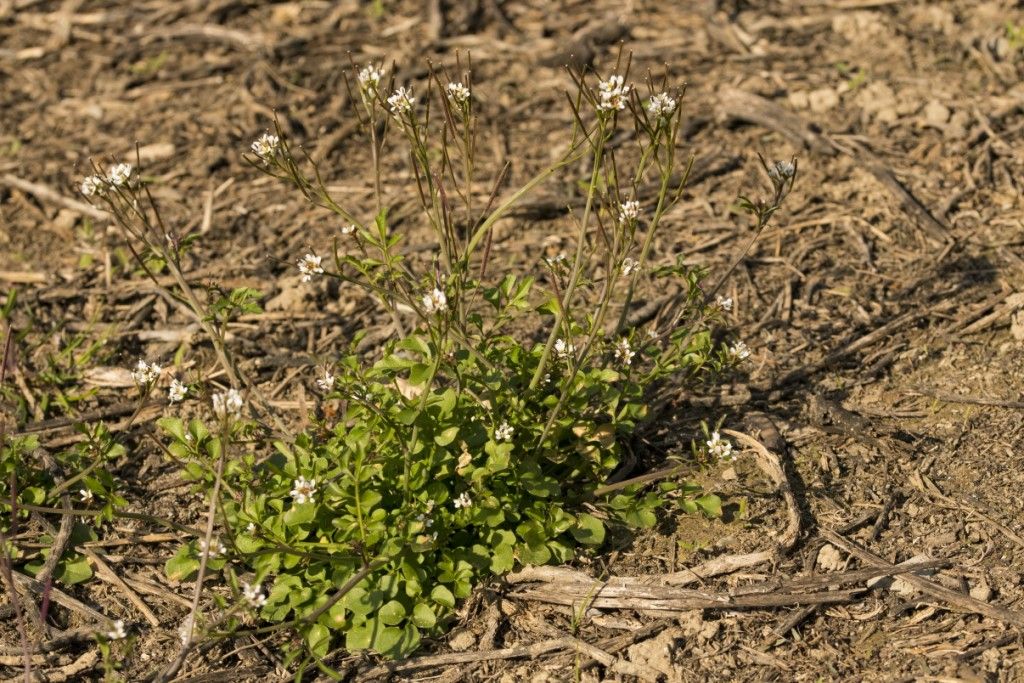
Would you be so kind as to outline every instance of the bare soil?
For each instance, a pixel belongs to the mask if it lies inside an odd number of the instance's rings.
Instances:
[[[242,319],[232,347],[290,424],[299,428],[314,405],[312,368],[364,328],[379,343],[387,324],[370,302],[325,286],[300,289],[292,261],[309,246],[325,249],[339,226],[242,162],[241,154],[274,120],[328,170],[330,187],[352,205],[372,200],[366,147],[349,112],[342,72],[371,61],[397,63],[400,79],[423,86],[426,61],[452,68],[457,51],[470,54],[486,139],[482,176],[515,159],[508,188],[550,162],[572,120],[563,93],[573,87],[563,66],[570,60],[608,71],[621,45],[633,55],[633,74],[650,70],[687,82],[685,151],[696,155],[695,177],[655,248],[658,261],[683,257],[722,273],[747,242],[751,228],[735,201],[761,187],[757,157],[799,158],[799,180],[787,204],[727,284],[735,306],[729,320],[753,351],[748,374],[715,397],[675,395],[643,439],[648,467],[707,417],[757,437],[781,460],[800,515],[800,534],[792,548],[778,548],[775,536],[786,523],[786,501],[746,452],[734,468],[703,474],[730,507],[722,521],[670,515],[653,531],[620,540],[583,570],[593,576],[656,577],[725,556],[770,550],[771,560],[690,586],[717,593],[870,565],[823,541],[830,530],[891,563],[926,558],[947,561],[929,580],[955,597],[892,581],[829,606],[659,611],[643,607],[574,610],[514,597],[515,588],[495,583],[469,600],[449,638],[428,644],[417,667],[391,670],[371,657],[338,652],[330,661],[352,681],[775,680],[1024,681],[1024,510],[1021,468],[1024,349],[1024,227],[1021,202],[1024,54],[1008,28],[1024,24],[1020,3],[922,0],[608,1],[337,2],[0,0],[0,287],[19,297],[12,324],[18,338],[2,412],[5,431],[36,432],[47,450],[75,440],[68,418],[103,418],[115,429],[131,410],[129,392],[100,371],[179,352],[196,371],[217,367],[212,351],[188,319],[133,267],[117,231],[76,203],[78,182],[97,164],[138,157],[171,224],[204,235],[189,267],[195,281],[263,290],[267,312]],[[161,568],[178,543],[166,530],[118,522],[97,552],[158,617],[151,625],[121,586],[103,574],[66,592],[107,616],[125,618],[139,638],[123,674],[138,681],[174,655],[192,586],[169,584]],[[197,525],[205,508],[153,444],[156,411],[132,427],[130,454],[117,471],[133,508]],[[497,229],[495,259],[526,270],[559,238],[563,208],[579,201],[576,186],[564,179],[546,185]],[[178,681],[291,680],[277,636],[216,643],[191,656]],[[71,639],[37,658],[38,680],[101,680],[92,642]],[[426,243],[405,184],[405,160],[396,154],[383,181],[412,252]],[[71,382],[52,381],[48,358],[76,340],[107,342]],[[6,596],[0,622],[0,673],[22,681],[18,626]],[[90,623],[77,610],[55,603],[48,616],[57,632]],[[528,647],[571,636],[594,649]],[[1004,609],[1008,617],[984,616],[955,595]],[[95,389],[64,410],[52,396],[75,397]],[[500,659],[493,650],[522,649]]]

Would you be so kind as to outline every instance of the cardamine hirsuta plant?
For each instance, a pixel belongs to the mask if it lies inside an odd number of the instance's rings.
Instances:
[[[442,634],[459,601],[482,582],[523,565],[567,562],[601,547],[610,528],[652,526],[657,508],[671,503],[710,515],[720,514],[719,499],[678,478],[645,485],[624,480],[634,431],[646,419],[666,379],[691,392],[711,386],[750,355],[744,343],[711,334],[733,302],[717,295],[726,274],[707,287],[705,269],[655,259],[651,246],[683,190],[693,159],[680,154],[681,89],[649,76],[639,86],[628,82],[629,64],[620,61],[608,76],[571,71],[577,89],[568,98],[573,117],[559,159],[513,191],[503,191],[509,168],[486,180],[478,171],[478,101],[467,69],[454,79],[434,70],[423,84],[396,84],[378,64],[354,70],[347,86],[370,153],[374,205],[348,206],[330,193],[321,168],[276,127],[253,142],[247,160],[338,220],[333,243],[292,259],[307,286],[334,277],[347,297],[360,290],[375,301],[393,334],[381,347],[365,351],[357,334],[338,357],[323,358],[313,378],[323,400],[339,405],[304,433],[270,442],[264,436],[271,409],[232,361],[226,332],[236,314],[258,310],[259,294],[248,289],[202,297],[182,276],[182,256],[194,237],[169,234],[139,177],[125,164],[86,179],[82,192],[109,205],[143,263],[175,274],[174,296],[192,308],[216,350],[229,386],[215,392],[174,379],[168,397],[184,401],[210,393],[214,408],[210,421],[162,418],[169,453],[211,501],[205,534],[184,545],[166,566],[173,579],[197,579],[195,604],[182,629],[183,655],[198,637],[293,627],[304,636],[300,656],[326,669],[323,658],[336,645],[399,657],[416,650],[423,637]],[[494,228],[523,197],[547,180],[583,167],[581,207],[553,223],[572,248],[540,259],[529,272],[507,272]],[[427,258],[409,256],[403,246],[410,232],[389,221],[390,196],[382,190],[383,159],[394,146],[407,153],[409,192],[419,199],[417,214],[402,221],[426,228],[434,247]],[[794,184],[796,161],[765,163],[769,190],[766,200],[741,199],[759,235]],[[693,453],[698,465],[733,457],[731,444],[707,426]],[[204,579],[217,572],[231,592],[217,593],[222,610],[204,617],[198,609]],[[636,323],[641,303],[654,291],[673,292],[652,322]],[[146,394],[159,379],[148,375],[139,381]],[[494,188],[486,196],[477,190],[484,180]]]

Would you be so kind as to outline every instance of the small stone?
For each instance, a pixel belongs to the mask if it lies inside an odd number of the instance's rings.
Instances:
[[[842,553],[834,546],[830,544],[826,544],[819,551],[817,558],[817,563],[820,568],[825,571],[840,571],[845,565]]]
[[[728,467],[727,469],[723,470],[721,474],[721,478],[726,481],[733,481],[738,479],[738,475],[734,467]]]
[[[988,602],[991,598],[993,594],[993,591],[986,581],[983,581],[970,589],[969,594],[971,597],[982,602]]]
[[[808,95],[808,101],[810,109],[817,113],[821,113],[830,110],[839,104],[839,98],[837,93],[831,88],[822,88],[810,92]]]
[[[467,651],[476,645],[476,639],[472,632],[466,629],[457,631],[451,635],[448,642],[449,646],[453,651],[460,652]]]
[[[942,129],[950,118],[951,114],[949,108],[937,101],[933,100],[927,103],[922,113],[924,118],[925,125]]]
[[[801,91],[797,91],[789,93],[788,98],[789,104],[795,109],[807,109],[809,106],[809,100],[807,92]]]

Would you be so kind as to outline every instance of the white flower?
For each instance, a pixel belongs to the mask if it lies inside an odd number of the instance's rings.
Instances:
[[[321,390],[327,392],[334,388],[335,381],[335,377],[331,374],[329,370],[325,370],[323,376],[316,380],[317,385]]]
[[[108,176],[108,180],[114,187],[119,187],[128,183],[133,172],[132,165],[125,163],[119,163],[110,168]]]
[[[135,382],[140,385],[147,385],[153,383],[159,378],[162,368],[156,363],[149,364],[144,359],[139,359],[136,366],[136,369],[132,371],[131,375]]]
[[[250,147],[253,153],[262,158],[269,158],[274,156],[279,150],[280,144],[280,140],[277,135],[269,133],[264,133],[258,138],[252,142]]]
[[[80,500],[87,503],[92,501],[94,496],[91,490],[86,488],[79,491]]]
[[[241,412],[244,403],[241,395],[237,389],[231,388],[227,392],[214,394],[211,399],[214,413],[220,419],[225,419],[229,416],[238,417]]]
[[[125,621],[119,619],[111,623],[110,629],[101,634],[108,640],[120,640],[127,637],[127,633],[124,622]]]
[[[88,197],[90,197],[104,194],[106,190],[106,184],[103,178],[97,175],[93,175],[85,178],[82,182],[80,189],[82,194]]]
[[[723,310],[728,312],[732,310],[733,302],[732,297],[722,297],[720,294],[716,299],[717,305]]]
[[[290,493],[295,503],[302,504],[309,502],[314,502],[314,496],[316,492],[316,479],[306,480],[302,475],[293,481],[293,488]]]
[[[342,227],[340,232],[344,235],[352,234],[356,231],[357,227],[355,224],[349,224]]]
[[[667,93],[663,92],[652,97],[648,103],[647,108],[651,116],[668,118],[675,112],[677,104],[676,100]]]
[[[634,199],[623,203],[620,208],[620,222],[627,223],[636,220],[640,214],[640,203]]]
[[[712,432],[711,438],[706,443],[708,449],[708,453],[721,461],[730,461],[733,457],[733,447],[730,441],[721,439],[719,431]]]
[[[472,504],[472,500],[468,493],[469,492],[463,492],[459,497],[454,500],[453,504],[456,509],[469,508]]]
[[[315,275],[323,274],[324,270],[321,266],[322,257],[308,253],[298,260],[297,265],[299,270],[302,275],[301,282],[310,282]]]
[[[771,180],[777,184],[781,183],[792,178],[795,172],[795,167],[793,163],[789,161],[776,161],[768,168],[768,174]]]
[[[251,535],[255,533],[256,529],[256,526],[254,522],[249,522],[246,527],[246,532]]]
[[[182,401],[187,393],[188,387],[177,379],[173,379],[169,388],[168,389],[168,400],[172,403]]]
[[[432,517],[430,517],[428,513],[421,513],[415,517],[415,521],[419,522],[423,525],[425,529],[431,528],[433,523]]]
[[[390,109],[395,116],[409,113],[412,109],[414,102],[411,88],[399,87],[387,100]]]
[[[735,359],[739,361],[744,360],[750,356],[750,351],[746,344],[742,341],[736,341],[729,349],[729,354]]]
[[[567,257],[564,252],[561,252],[553,257],[544,257],[544,261],[550,268],[557,269],[566,267],[568,263]]]
[[[226,554],[227,550],[225,546],[217,539],[211,539],[208,544],[206,538],[204,538],[199,540],[199,547],[201,554],[206,555],[211,558]]]
[[[383,77],[383,72],[374,65],[370,64],[358,72],[358,80],[361,91],[368,94],[375,94]]]
[[[632,350],[628,340],[623,338],[615,345],[615,360],[626,366],[630,366],[632,360],[635,355],[635,351]]]
[[[434,288],[433,291],[423,297],[422,301],[425,309],[428,313],[439,312],[444,312],[447,308],[447,299],[445,293],[438,288]]]
[[[620,271],[623,276],[628,276],[639,269],[639,261],[630,257],[626,257],[621,264]]]
[[[447,84],[447,92],[452,101],[458,105],[461,106],[465,105],[470,99],[470,92],[468,88],[460,82],[451,82]]]
[[[503,421],[495,430],[494,437],[496,441],[510,441],[514,432],[514,427],[509,425],[507,421]]]
[[[260,608],[264,606],[267,601],[267,597],[262,590],[262,586],[258,585],[253,586],[244,581],[242,584],[242,593],[245,600],[253,607]]]
[[[599,82],[598,87],[599,95],[600,99],[597,105],[598,111],[604,112],[608,112],[616,110],[623,110],[626,106],[631,86],[624,84],[623,76],[619,75],[612,75],[605,81]]]
[[[557,339],[554,346],[554,349],[558,357],[564,360],[574,356],[575,348],[573,344],[569,343],[562,339]]]

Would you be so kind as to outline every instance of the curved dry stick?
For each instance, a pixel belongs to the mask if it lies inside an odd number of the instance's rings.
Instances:
[[[729,429],[721,429],[722,433],[732,437],[740,443],[752,449],[756,455],[756,463],[765,474],[771,478],[778,488],[786,503],[788,520],[787,528],[777,537],[782,550],[787,551],[793,547],[799,535],[801,526],[799,506],[779,457],[773,453],[756,439],[745,433]]]
[[[720,556],[695,567],[650,578],[654,582],[677,586],[699,583],[706,579],[769,562],[777,557],[779,550],[788,551],[793,547],[799,535],[801,526],[799,507],[779,458],[756,439],[744,433],[722,428],[721,433],[730,436],[743,445],[753,450],[756,455],[755,461],[758,466],[775,484],[785,500],[787,511],[787,526],[778,536],[779,548],[744,554]]]

